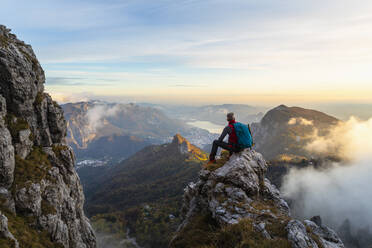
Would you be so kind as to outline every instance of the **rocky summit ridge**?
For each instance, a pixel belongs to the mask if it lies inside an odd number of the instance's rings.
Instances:
[[[320,248],[344,248],[343,243],[334,231],[323,225],[319,217],[315,217],[310,220],[300,221],[292,218],[287,202],[282,198],[279,191],[265,176],[267,165],[265,160],[261,154],[253,150],[247,149],[239,153],[232,155],[228,161],[221,167],[217,169],[206,167],[200,171],[199,180],[195,183],[191,183],[185,188],[183,209],[182,210],[183,220],[169,247],[286,247],[303,248],[307,247]]]
[[[65,144],[66,124],[61,107],[44,91],[45,74],[31,47],[20,40],[5,27],[1,25],[0,30],[0,173],[0,247],[74,247],[85,248],[96,247],[95,236],[90,224],[83,211],[84,197],[82,187],[74,166],[74,155],[72,149]]]

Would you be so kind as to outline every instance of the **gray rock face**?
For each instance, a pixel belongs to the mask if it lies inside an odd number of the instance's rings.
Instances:
[[[0,235],[4,238],[14,240],[18,246],[17,237],[10,233],[7,227],[8,223],[6,215],[12,212],[18,216],[32,217],[30,222],[25,221],[29,227],[48,232],[52,241],[68,248],[72,247],[87,248],[96,247],[95,236],[88,220],[85,216],[83,210],[84,199],[82,187],[78,176],[74,168],[74,155],[71,148],[65,144],[66,128],[66,123],[63,117],[63,111],[52,99],[49,95],[43,92],[45,78],[44,73],[30,46],[19,40],[4,26],[0,26],[0,169],[0,209],[7,209],[4,213],[0,215]]]
[[[13,181],[13,176],[15,164],[14,153],[14,148],[12,144],[12,139],[9,130],[6,128],[4,119],[7,113],[6,108],[6,102],[5,98],[0,95],[0,152],[0,187],[4,187],[9,188]]]
[[[344,247],[344,246],[341,240],[334,231],[325,226],[319,226],[315,223],[309,220],[305,220],[304,224],[297,220],[293,220],[288,223],[286,228],[288,232],[288,238],[289,240],[295,248],[309,247],[313,247],[315,248],[319,247],[330,248],[335,248]]]
[[[319,247],[318,244],[331,248],[343,248],[344,246],[334,231],[324,226],[320,226],[309,220],[302,222],[291,218],[288,204],[281,198],[279,190],[264,177],[267,167],[266,162],[262,155],[253,150],[247,149],[239,153],[232,155],[229,160],[221,167],[213,171],[202,169],[199,175],[199,180],[195,183],[191,183],[185,188],[184,201],[182,212],[184,220],[178,229],[178,233],[189,224],[190,220],[195,216],[202,214],[209,213],[221,226],[239,223],[242,219],[248,219],[252,221],[254,229],[266,239],[272,239],[271,235],[266,229],[266,225],[270,225],[274,222],[281,223],[287,223],[281,227],[288,234],[287,238],[294,248]],[[321,225],[321,221],[317,218],[317,222]]]
[[[8,226],[8,218],[0,212],[0,238],[7,239],[13,241],[14,246],[17,248],[19,248],[19,244],[17,240],[14,238],[13,234],[9,231]]]
[[[264,177],[267,167],[266,163],[262,155],[252,150],[247,149],[239,154],[232,155],[229,161],[223,166],[212,172],[204,169],[200,172],[200,179],[196,184],[192,183],[187,186],[185,190],[183,212],[186,218],[184,224],[187,224],[187,217],[202,211],[208,210],[217,221],[221,224],[233,224],[237,223],[244,218],[255,218],[262,213],[251,204],[260,200],[271,200],[279,211],[277,215],[289,215],[289,209],[287,203],[281,198],[278,190]]]

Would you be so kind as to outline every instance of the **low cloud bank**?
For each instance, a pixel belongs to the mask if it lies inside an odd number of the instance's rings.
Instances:
[[[320,137],[316,135],[313,141],[307,145],[307,149],[314,154],[322,155],[333,154],[345,159],[343,163],[334,163],[326,168],[316,169],[312,167],[308,167],[303,169],[291,169],[289,173],[284,177],[281,190],[284,196],[292,201],[292,205],[293,213],[299,217],[309,218],[315,215],[320,215],[325,222],[335,228],[339,227],[345,219],[349,219],[354,227],[361,228],[367,226],[372,227],[372,119],[365,121],[360,121],[352,117],[348,122],[343,122],[331,129],[328,135]]]
[[[306,148],[309,152],[322,156],[331,155],[329,154],[336,155],[342,158],[352,161],[357,161],[372,158],[372,118],[366,121],[360,121],[353,117],[345,122],[341,122],[336,126],[332,127],[327,135],[323,136],[318,136],[317,132],[314,133],[313,141],[308,144]]]

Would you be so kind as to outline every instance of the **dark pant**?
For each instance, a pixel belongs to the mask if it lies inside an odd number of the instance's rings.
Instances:
[[[220,147],[229,151],[230,151],[230,155],[234,152],[238,152],[241,150],[236,145],[227,143],[222,141],[214,140],[212,148],[210,155],[210,160],[215,160],[215,157],[217,153],[218,147]]]

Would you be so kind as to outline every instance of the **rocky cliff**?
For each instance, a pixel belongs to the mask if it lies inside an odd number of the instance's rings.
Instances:
[[[185,189],[183,210],[182,211],[184,219],[171,243],[170,247],[258,247],[286,247],[303,248],[307,247],[320,248],[340,248],[345,246],[334,231],[323,225],[319,217],[314,217],[310,220],[300,221],[292,218],[286,201],[281,198],[280,193],[265,177],[267,166],[264,157],[253,150],[247,149],[238,154],[234,154],[226,163],[221,166],[205,167],[200,173],[198,182],[189,184]]]
[[[61,107],[44,92],[44,86],[45,78],[44,73],[31,47],[20,40],[5,27],[0,25],[0,171],[0,247],[96,247],[95,236],[88,220],[85,216],[83,210],[84,197],[82,188],[74,167],[74,155],[71,149],[65,144],[66,125]]]

